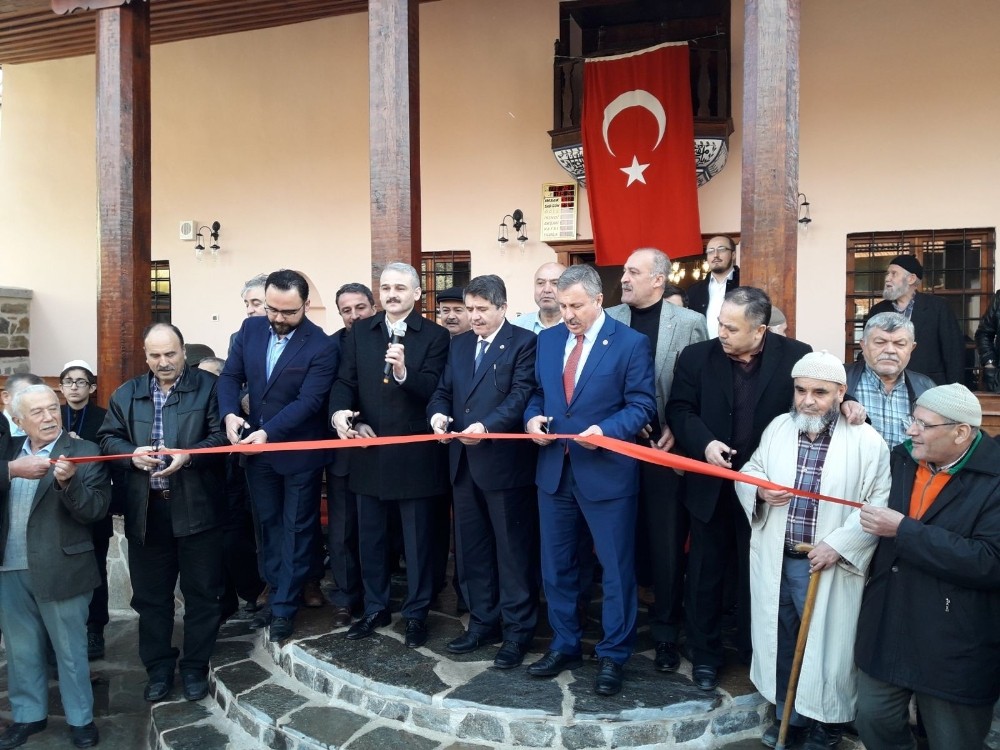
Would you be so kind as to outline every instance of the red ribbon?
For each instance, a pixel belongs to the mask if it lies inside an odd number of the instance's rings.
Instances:
[[[765,489],[789,492],[796,496],[860,508],[863,503],[788,487],[760,478],[698,460],[604,436],[590,436],[583,438],[573,434],[547,434],[547,438],[575,440],[612,451],[638,460],[671,468],[749,484]],[[438,441],[445,438],[457,439],[459,432],[445,435],[425,434],[417,435],[311,441],[234,445],[195,449],[164,449],[150,452],[144,455],[218,454],[241,453],[252,454],[281,451],[361,448]],[[68,457],[62,460],[78,463],[124,459],[132,459],[133,453],[106,456]],[[530,439],[536,436],[521,433],[490,433],[481,439],[517,440]]]

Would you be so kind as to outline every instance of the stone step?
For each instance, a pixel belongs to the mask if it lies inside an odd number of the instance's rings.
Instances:
[[[294,637],[281,644],[267,644],[263,634],[251,634],[244,619],[225,624],[213,660],[211,683],[215,705],[199,707],[204,713],[167,703],[154,709],[150,747],[166,750],[256,747],[322,749],[511,747],[590,748],[671,746],[709,748],[758,737],[769,707],[746,681],[746,670],[730,670],[721,690],[707,694],[691,684],[689,663],[674,675],[655,672],[649,640],[639,644],[648,652],[636,654],[628,664],[623,692],[609,699],[592,693],[596,662],[588,659],[584,666],[553,680],[532,679],[523,668],[506,671],[491,669],[495,647],[462,656],[450,655],[444,647],[464,627],[459,619],[433,611],[428,619],[431,638],[422,649],[405,649],[401,620],[361,641],[346,641],[343,629],[330,631],[326,610],[300,612]],[[526,664],[542,654],[546,641],[538,641]]]

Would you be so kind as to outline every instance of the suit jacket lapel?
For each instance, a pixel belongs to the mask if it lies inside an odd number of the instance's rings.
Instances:
[[[715,338],[713,347],[709,357],[709,371],[717,374],[716,379],[728,406],[730,410],[734,403],[733,386],[732,363],[722,348],[721,343]]]
[[[616,321],[609,316],[605,316],[605,322],[598,334],[588,355],[582,371],[577,381],[570,404],[576,400],[582,390],[610,347],[611,337],[614,333]]]
[[[779,334],[765,333],[764,349],[760,356],[762,357],[759,373],[758,386],[755,390],[754,412],[766,386],[771,380],[777,368],[782,352],[781,342],[778,338]]]
[[[477,387],[487,371],[491,368],[510,343],[512,336],[512,327],[510,323],[505,321],[492,342],[484,354],[478,371],[474,371],[470,391]],[[474,350],[478,347],[478,337],[473,338]],[[472,364],[474,369],[474,354]]]
[[[64,429],[49,453],[49,457],[54,459],[61,455],[71,456],[75,454],[72,443],[73,438],[69,437],[67,432]],[[29,514],[34,511],[43,496],[51,489],[54,482],[54,474],[53,467],[50,467],[45,475],[39,480]]]
[[[290,360],[293,359],[306,343],[311,332],[307,327],[307,321],[303,319],[303,322],[296,330],[291,339],[287,341],[274,366],[265,388],[265,392],[276,379],[287,365]],[[269,341],[265,344],[265,374],[266,374],[267,344]]]
[[[661,302],[661,311],[658,336],[655,346],[654,374],[658,383],[667,361],[669,353],[672,349],[672,342],[677,328],[675,319],[676,315],[674,307],[671,303],[665,301]]]

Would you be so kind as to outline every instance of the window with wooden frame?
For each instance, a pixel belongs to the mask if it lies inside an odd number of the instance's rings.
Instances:
[[[422,313],[426,318],[437,321],[437,293],[453,287],[465,287],[471,279],[471,253],[467,250],[452,250],[450,251],[433,251],[423,252],[421,256],[422,302]]]
[[[847,235],[845,333],[845,361],[852,362],[860,356],[860,342],[864,320],[871,308],[882,299],[886,269],[891,259],[900,254],[914,254],[925,269],[920,292],[938,295],[945,299],[960,325],[965,343],[965,385],[974,390],[982,390],[980,367],[975,353],[974,334],[981,318],[987,309],[994,290],[994,258],[996,235],[995,227],[947,230],[918,230],[854,233]]]
[[[151,261],[151,303],[152,321],[156,323],[171,323],[171,285],[169,261],[155,261]]]

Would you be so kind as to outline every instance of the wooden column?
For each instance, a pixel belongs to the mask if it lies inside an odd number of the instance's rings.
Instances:
[[[100,240],[98,306],[98,340],[99,402],[105,405],[116,386],[146,369],[140,336],[144,327],[151,321],[150,262],[151,229],[150,140],[150,58],[149,5],[138,0],[127,5],[98,10],[96,19],[98,204]]]
[[[743,135],[742,154],[741,283],[764,288],[788,319],[788,336],[794,336],[796,308],[798,153],[799,32],[800,0],[745,0]]]
[[[372,289],[377,291],[380,274],[387,263],[394,261],[408,262],[420,272],[421,248],[420,200],[419,113],[418,0],[369,0],[370,160]]]

